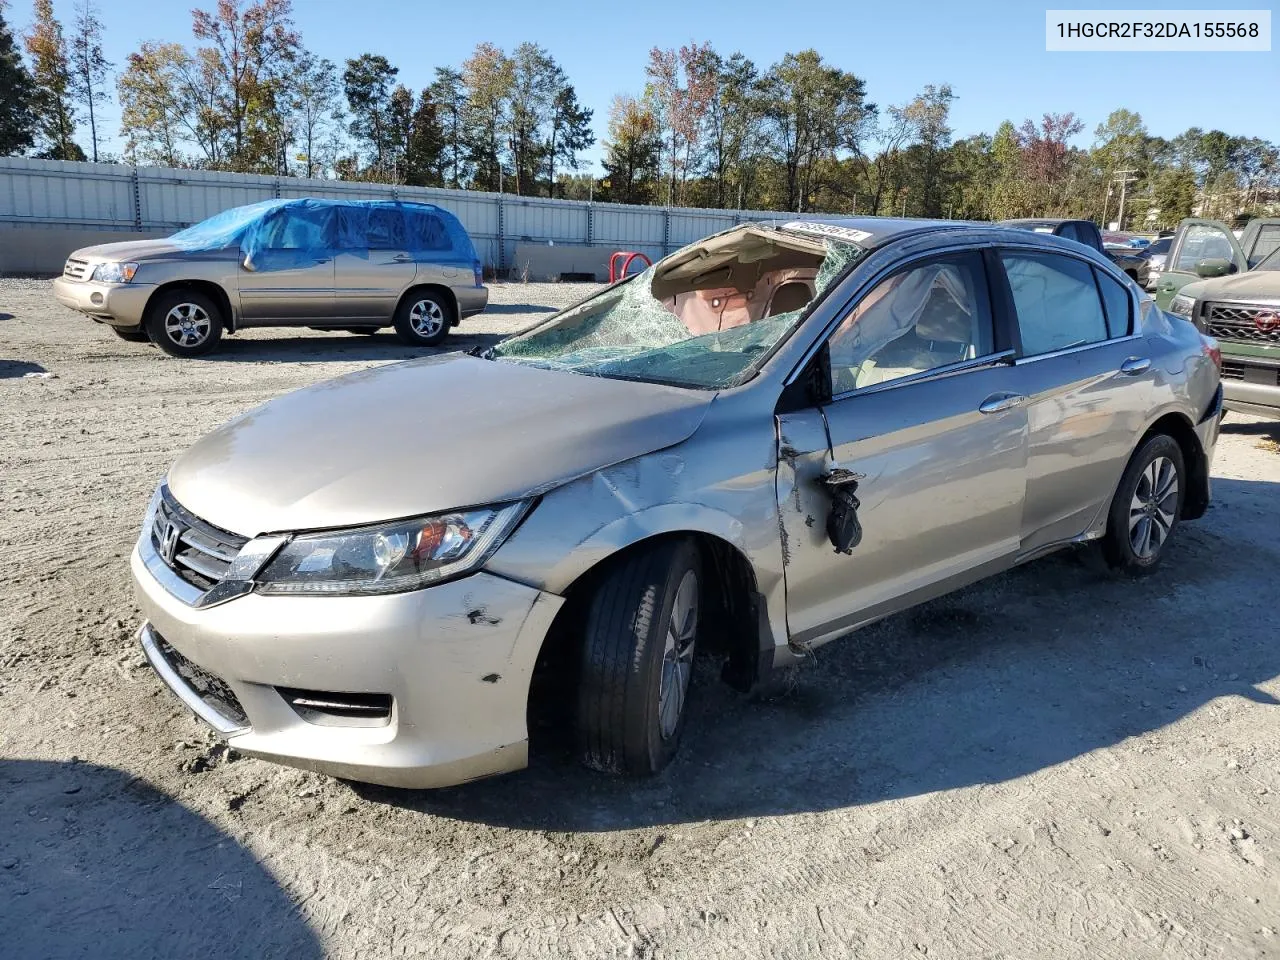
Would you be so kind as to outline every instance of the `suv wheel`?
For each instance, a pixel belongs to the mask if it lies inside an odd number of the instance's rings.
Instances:
[[[1112,570],[1133,574],[1146,573],[1157,566],[1178,525],[1186,488],[1185,467],[1181,448],[1173,438],[1163,434],[1149,438],[1133,456],[1122,477],[1110,509],[1107,532],[1102,542],[1103,556]]]
[[[150,340],[168,355],[181,358],[201,356],[211,351],[218,343],[222,335],[224,318],[222,312],[212,299],[199,291],[176,289],[160,295],[150,307],[144,326]]]
[[[395,331],[405,343],[417,346],[435,346],[445,338],[453,321],[452,307],[441,294],[425,291],[414,291],[405,297],[399,305],[394,320]]]
[[[576,727],[582,759],[588,766],[601,771],[636,775],[653,774],[666,767],[677,751],[686,716],[696,642],[700,631],[701,565],[697,545],[687,539],[665,541],[623,556],[599,581],[586,609]]]

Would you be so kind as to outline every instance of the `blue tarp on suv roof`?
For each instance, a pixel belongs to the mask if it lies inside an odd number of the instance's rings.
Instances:
[[[410,254],[414,260],[430,262],[456,261],[467,267],[478,261],[473,244],[458,219],[435,205],[397,201],[343,201],[306,198],[269,200],[227,210],[174,234],[170,240],[186,251],[214,251],[236,246],[253,270],[283,269],[339,251],[366,256],[369,250],[396,250]]]

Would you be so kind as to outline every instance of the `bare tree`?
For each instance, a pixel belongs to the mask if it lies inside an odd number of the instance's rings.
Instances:
[[[84,108],[90,131],[92,161],[97,162],[99,141],[97,126],[97,109],[108,100],[107,77],[112,64],[104,57],[102,46],[102,26],[97,9],[90,0],[81,0],[76,9],[76,19],[69,48],[70,90],[73,102]]]

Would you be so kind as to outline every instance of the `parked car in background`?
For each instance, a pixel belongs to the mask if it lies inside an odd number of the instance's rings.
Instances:
[[[269,201],[231,209],[164,239],[109,243],[77,250],[67,259],[62,276],[53,282],[57,300],[107,325],[122,339],[153,343],[172,357],[196,357],[210,352],[224,334],[250,327],[305,327],[372,333],[390,324],[409,345],[437,345],[460,320],[484,310],[488,297],[475,247],[459,221],[449,212],[429,204],[295,199]]]
[[[1222,381],[1227,409],[1280,419],[1280,246],[1279,245],[1249,271],[1219,278],[1197,280],[1182,286],[1171,300],[1170,312],[1191,319],[1202,331],[1219,340],[1222,356]]]
[[[1101,253],[1118,265],[1123,272],[1141,286],[1145,283],[1149,266],[1139,250],[1129,246],[1127,242],[1119,244],[1107,244],[1096,224],[1089,220],[1048,218],[1002,220],[999,225],[1054,235],[1081,243]]]
[[[1156,290],[1157,304],[1167,310],[1182,287],[1199,279],[1208,279],[1246,272],[1253,269],[1280,246],[1280,218],[1261,218],[1252,220],[1238,233],[1221,221],[1189,218],[1181,222],[1173,240],[1170,253]]]
[[[344,777],[411,787],[442,786],[524,766],[531,690],[540,686],[568,709],[582,759],[595,769],[652,774],[674,757],[687,719],[694,656],[708,651],[724,659],[723,677],[744,690],[849,631],[998,571],[1071,545],[1095,545],[1114,569],[1138,575],[1157,567],[1183,522],[1204,514],[1222,397],[1213,346],[1189,323],[1160,311],[1102,255],[1078,243],[979,224],[870,218],[741,226],[691,245],[486,351],[443,354],[360,372],[276,399],[216,430],[177,459],[153,496],[132,558],[146,656],[179,698],[243,752]],[[423,398],[449,397],[450,417],[423,417]]]
[[[1162,272],[1165,266],[1172,243],[1172,236],[1159,237],[1146,247],[1144,254],[1148,263],[1148,274],[1144,287],[1149,291],[1155,291]]]

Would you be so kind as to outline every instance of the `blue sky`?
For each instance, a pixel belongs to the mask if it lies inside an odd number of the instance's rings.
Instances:
[[[963,4],[894,0],[875,4],[804,0],[783,4],[753,0],[652,0],[645,4],[541,2],[464,2],[414,3],[410,0],[295,0],[295,21],[307,47],[337,62],[364,52],[381,53],[400,69],[400,80],[416,89],[430,82],[436,65],[458,64],[479,41],[489,40],[508,50],[526,39],[543,44],[563,66],[585,105],[594,109],[597,138],[604,135],[608,104],[615,93],[641,91],[649,47],[677,47],[689,41],[709,41],[724,55],[739,49],[763,68],[790,52],[813,46],[829,61],[866,79],[869,98],[881,106],[907,101],[927,83],[950,83],[956,95],[951,119],[957,137],[995,129],[999,122],[1073,110],[1087,125],[1078,143],[1087,147],[1097,124],[1120,105],[1139,112],[1152,133],[1169,137],[1193,125],[1280,142],[1280,53],[1046,53],[1044,34],[1045,6],[1067,7],[1065,0],[1042,4],[1001,0],[972,0]],[[196,0],[97,0],[106,24],[106,54],[118,67],[144,39],[192,43],[189,10]],[[31,21],[30,0],[10,0],[6,17],[18,32]],[[68,25],[73,19],[74,0],[55,0],[55,12]],[[1136,5],[1087,0],[1076,7],[1128,9]],[[1211,3],[1166,3],[1163,8],[1205,8]],[[107,131],[116,134],[119,112],[112,108]]]

